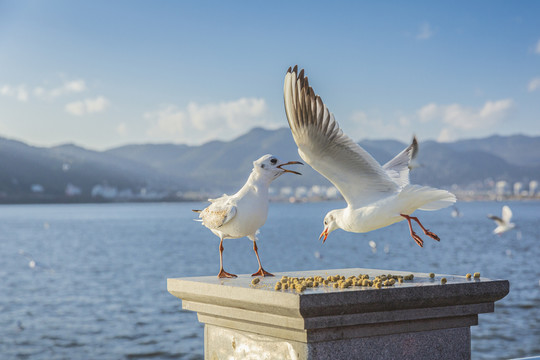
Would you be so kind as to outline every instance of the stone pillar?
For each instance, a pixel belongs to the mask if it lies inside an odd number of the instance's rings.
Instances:
[[[298,293],[294,290],[274,290],[274,285],[283,275],[298,277],[341,275],[348,277],[352,275],[369,274],[371,279],[381,274],[408,275],[400,271],[356,268],[278,273],[273,277],[266,277],[254,286],[250,275],[242,275],[234,279],[219,279],[215,276],[168,279],[168,291],[182,300],[182,308],[197,312],[199,321],[205,324],[205,359],[352,359],[467,359],[471,358],[470,327],[478,324],[478,314],[494,312],[494,302],[504,297],[509,291],[508,280],[467,279],[463,276],[438,275],[432,280],[426,273],[414,273],[414,280],[379,289],[357,286],[344,289],[322,286]],[[441,277],[446,277],[447,283],[441,284]]]

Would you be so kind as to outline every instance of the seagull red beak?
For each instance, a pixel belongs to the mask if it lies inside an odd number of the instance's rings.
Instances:
[[[296,161],[292,161],[285,163],[278,166],[276,167],[278,168],[284,171],[284,172],[288,172],[299,175],[303,175],[300,173],[295,171],[282,168],[282,166],[295,164],[304,165],[302,162]]]
[[[323,241],[321,242],[323,243],[325,242],[328,236],[328,228],[325,228],[323,232],[320,235],[319,240],[324,237]]]

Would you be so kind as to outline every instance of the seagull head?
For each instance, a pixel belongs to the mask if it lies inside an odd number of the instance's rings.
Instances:
[[[303,163],[296,161],[282,162],[274,156],[269,154],[263,156],[257,160],[253,162],[253,170],[261,176],[268,178],[272,180],[287,172],[299,175],[301,175],[301,173],[291,170],[282,167],[286,165],[298,164],[303,165]]]
[[[338,226],[337,221],[338,216],[340,216],[339,214],[342,209],[336,209],[338,210],[333,210],[327,213],[324,219],[324,229],[322,233],[320,234],[319,241],[322,237],[323,239],[323,243],[325,242],[329,234],[333,231],[339,228],[339,224]]]

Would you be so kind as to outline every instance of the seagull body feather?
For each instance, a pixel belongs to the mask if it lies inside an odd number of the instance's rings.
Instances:
[[[259,177],[253,171],[244,186],[236,193],[230,196],[225,194],[219,198],[208,200],[212,203],[201,212],[199,216],[202,220],[202,224],[213,232],[217,236],[224,239],[231,239],[245,237],[249,237],[252,241],[256,240],[256,233],[260,227],[262,227],[266,221],[268,212],[268,191],[271,180]]]

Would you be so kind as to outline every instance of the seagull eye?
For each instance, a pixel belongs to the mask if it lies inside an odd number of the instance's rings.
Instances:
[[[270,160],[271,164],[275,165],[277,163],[277,159],[275,158],[273,158]]]

